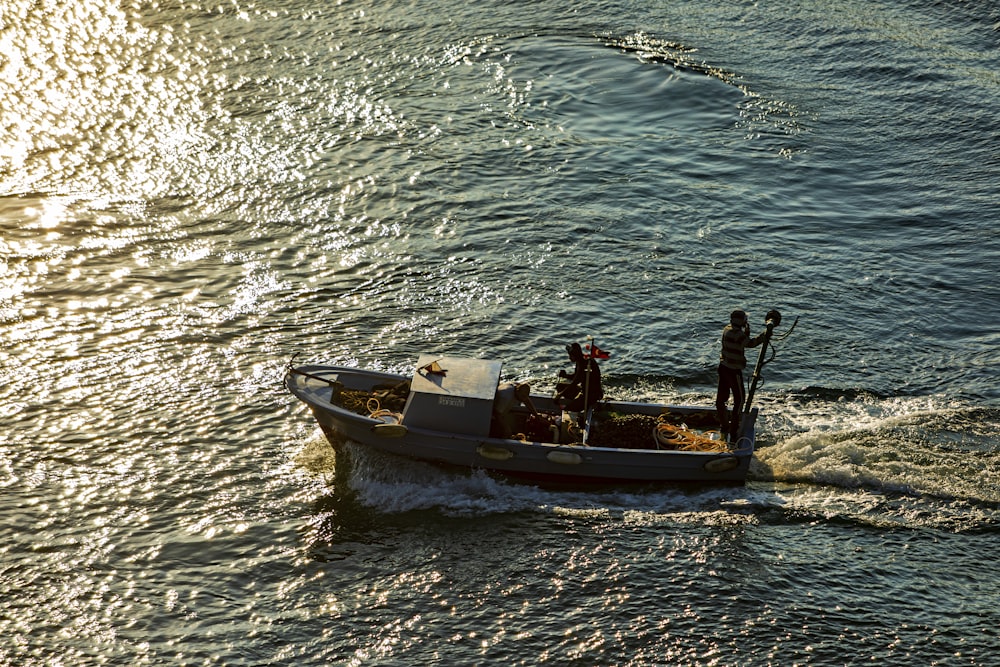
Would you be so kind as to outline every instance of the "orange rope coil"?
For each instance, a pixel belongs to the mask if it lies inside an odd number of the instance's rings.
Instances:
[[[654,428],[654,436],[659,448],[664,448],[682,451],[727,451],[728,447],[724,439],[714,439],[709,436],[697,433],[689,429],[684,425],[676,425],[660,420]]]

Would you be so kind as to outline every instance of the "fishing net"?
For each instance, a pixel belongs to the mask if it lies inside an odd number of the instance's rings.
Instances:
[[[704,430],[704,427],[715,426],[715,414],[709,411],[683,414],[665,413],[658,416],[614,413],[602,413],[597,415],[587,444],[593,446],[639,449],[661,449],[683,451],[725,452],[729,449],[725,440],[718,431]]]

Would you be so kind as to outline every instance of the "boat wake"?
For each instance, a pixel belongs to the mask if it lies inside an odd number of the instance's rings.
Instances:
[[[405,460],[347,442],[342,445],[346,457],[330,455],[329,445],[318,437],[303,456],[312,472],[338,477],[337,494],[348,488],[352,501],[375,513],[394,514],[427,511],[449,517],[475,517],[522,512],[644,523],[662,521],[706,524],[843,522],[882,528],[938,529],[953,532],[996,531],[1000,524],[1000,410],[928,405],[927,400],[879,400],[869,404],[840,404],[832,411],[808,402],[791,407],[764,429],[772,434],[756,452],[745,487],[637,486],[633,487],[565,488],[541,487],[492,476],[482,471],[456,470]]]
[[[943,498],[960,498],[989,503],[1000,503],[1000,411],[990,409],[934,405],[925,399],[895,400],[840,407],[817,418],[814,406],[789,406],[781,423],[766,424],[762,430],[771,432],[773,440],[761,437],[751,475],[758,481],[813,483],[850,488],[861,487],[890,492],[931,495]]]
[[[761,440],[749,473],[750,481],[780,490],[791,514],[799,513],[807,520],[836,518],[880,526],[934,528],[952,531],[996,530],[1000,525],[1000,414],[996,409],[937,405],[925,398],[876,400],[839,405],[836,411],[825,410],[821,418],[814,416],[815,404],[786,412],[785,432],[770,443]]]

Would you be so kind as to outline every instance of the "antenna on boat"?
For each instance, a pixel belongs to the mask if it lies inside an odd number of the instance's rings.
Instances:
[[[741,438],[744,426],[748,421],[751,410],[751,404],[758,384],[761,379],[761,371],[764,365],[773,360],[777,353],[771,342],[774,328],[780,325],[782,319],[779,310],[771,309],[765,316],[765,328],[764,339],[752,377],[750,387],[747,393],[743,412],[737,433]],[[787,338],[795,327],[798,321],[797,316],[791,327],[781,338]],[[766,358],[769,346],[771,350],[770,358]]]

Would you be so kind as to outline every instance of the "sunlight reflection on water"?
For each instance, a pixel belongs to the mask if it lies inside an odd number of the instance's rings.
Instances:
[[[119,198],[155,195],[165,184],[163,164],[199,143],[197,126],[190,121],[201,116],[201,93],[207,82],[197,76],[180,75],[179,70],[201,72],[200,60],[187,51],[178,59],[170,50],[181,45],[169,27],[151,31],[111,1],[90,0],[59,7],[18,1],[4,10],[17,17],[18,29],[5,31],[6,50],[17,56],[7,62],[0,87],[12,124],[4,124],[0,142],[12,146],[3,191],[52,190],[67,193],[111,194]]]
[[[955,309],[989,304],[988,227],[939,229],[968,198],[956,177],[942,193],[894,217],[883,186],[916,193],[928,185],[897,167],[902,153],[864,145],[890,135],[848,123],[870,112],[854,79],[818,87],[809,59],[782,56],[775,34],[785,23],[757,18],[780,6],[653,2],[636,23],[664,11],[688,47],[646,33],[605,34],[613,4],[557,12],[544,6],[445,4],[412,15],[395,3],[82,2],[61,6],[17,0],[4,6],[2,99],[0,197],[0,416],[0,486],[4,491],[3,590],[12,608],[0,625],[21,662],[342,662],[353,657],[422,664],[440,658],[431,636],[468,664],[557,663],[570,654],[587,663],[726,662],[754,655],[775,663],[808,662],[813,645],[830,665],[845,642],[893,665],[934,632],[930,611],[913,626],[910,602],[947,614],[958,599],[974,619],[941,646],[987,656],[995,585],[961,557],[992,544],[996,515],[996,411],[969,409],[970,396],[995,396],[988,365],[990,321],[964,326]],[[358,453],[353,469],[329,450],[308,414],[280,389],[281,365],[292,355],[405,372],[425,348],[505,358],[508,373],[542,385],[553,380],[565,342],[594,333],[615,355],[605,368],[608,391],[642,400],[681,396],[710,401],[719,327],[734,300],[760,316],[773,300],[805,315],[759,398],[763,447],[744,489],[560,492]],[[964,342],[943,342],[923,320],[930,311]],[[871,602],[899,590],[899,581],[918,591],[911,599]],[[810,55],[865,66],[849,50]],[[700,59],[743,64],[731,72]]]

